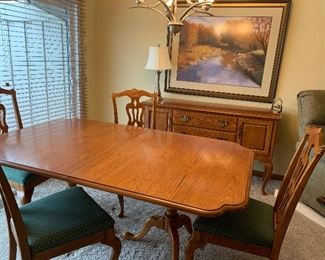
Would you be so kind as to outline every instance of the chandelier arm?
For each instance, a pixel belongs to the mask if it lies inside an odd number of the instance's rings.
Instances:
[[[165,16],[170,17],[169,20],[169,21],[174,22],[178,21],[177,20],[175,15],[177,14],[173,14],[173,13],[170,8],[166,3],[166,2],[162,0],[158,0],[165,8],[165,9],[168,14],[168,15]]]
[[[180,22],[183,22],[185,18],[186,19],[190,14],[188,13],[193,9],[197,7],[203,6],[206,5],[210,5],[210,6],[212,5],[204,2],[199,2],[201,3],[197,3],[187,8],[182,15],[180,19]],[[204,13],[208,13],[206,12],[201,12]],[[198,12],[197,10],[196,12]]]
[[[201,14],[209,16],[214,17],[215,15],[209,12],[201,11],[196,11],[196,9],[193,13],[189,13],[185,16],[184,16],[182,21],[183,21],[190,16],[196,14]]]
[[[191,5],[196,4],[191,0],[186,0],[187,4]]]
[[[151,5],[147,5],[149,6],[153,8],[154,8],[160,5],[162,3],[158,0],[158,2],[150,6]]]
[[[171,21],[169,17],[161,11],[157,9],[150,6],[133,6],[135,7],[130,7],[130,9],[136,9],[140,8],[143,9],[147,9],[152,10],[158,13],[164,17],[165,17],[168,22],[170,22]]]
[[[158,0],[157,1],[155,4],[152,5],[143,3],[145,2],[144,0],[142,4],[142,2],[140,3],[138,3],[137,7],[147,7],[154,8],[160,5],[162,3]]]

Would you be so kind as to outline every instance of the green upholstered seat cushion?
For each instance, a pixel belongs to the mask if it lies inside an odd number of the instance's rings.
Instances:
[[[22,217],[27,229],[28,242],[30,246],[33,255],[41,252],[67,243],[110,228],[114,227],[114,221],[88,194],[80,187],[74,187],[49,196],[21,207],[20,210]]]
[[[194,230],[220,236],[223,237],[264,247],[271,248],[274,240],[273,221],[273,208],[269,205],[251,198],[247,208],[241,211],[235,212],[229,212],[215,218],[210,218],[198,217],[193,224]]]
[[[13,182],[25,185],[26,184],[30,181],[39,177],[39,176],[26,171],[20,170],[13,168],[5,166],[2,166],[4,172],[8,180]]]

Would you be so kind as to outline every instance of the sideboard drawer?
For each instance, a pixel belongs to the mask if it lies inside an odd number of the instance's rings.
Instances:
[[[198,127],[202,127],[210,129],[225,131],[230,132],[237,132],[237,118],[233,117],[221,116],[214,114],[196,112],[181,110],[174,110],[173,117],[173,123],[178,125]]]
[[[173,125],[173,127],[172,131],[176,133],[178,133],[192,135],[205,137],[228,141],[235,142],[236,140],[236,134],[234,133],[224,132],[212,130],[205,129],[194,127],[185,126],[177,125]]]

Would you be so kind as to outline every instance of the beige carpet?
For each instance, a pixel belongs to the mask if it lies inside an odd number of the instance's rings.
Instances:
[[[325,229],[311,221],[296,211],[292,220],[285,238],[280,255],[280,259],[287,260],[325,260]],[[142,226],[147,217],[164,211],[161,207],[147,203],[126,198],[125,202],[127,218],[121,219],[117,219],[118,207],[117,197],[111,194],[91,189],[86,189],[89,193],[116,221],[116,230],[119,238],[125,230],[138,231]],[[162,231],[153,228],[147,235],[143,241],[136,242],[122,240],[122,251],[119,259],[170,259],[169,243],[168,236]],[[255,256],[216,246],[209,245],[202,249],[197,250],[196,255],[196,259],[263,259]],[[56,258],[61,259],[77,260],[81,259],[94,260],[108,259],[111,253],[109,248],[100,244],[96,244]],[[3,207],[1,200],[0,203],[0,260],[8,259],[8,255],[7,232]],[[53,180],[49,180],[37,188],[35,192],[34,199],[40,198],[46,195],[65,188],[65,183]],[[260,195],[260,179],[254,177],[251,192],[251,196],[257,199],[273,204],[275,198],[271,195],[266,197]],[[179,230],[180,237],[181,259],[184,259],[184,246],[188,235],[184,228]],[[274,188],[278,188],[279,182],[273,181],[268,187],[269,192],[274,192]],[[18,255],[17,259],[21,259]]]

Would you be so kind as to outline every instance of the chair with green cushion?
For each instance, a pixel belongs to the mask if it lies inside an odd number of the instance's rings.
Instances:
[[[112,259],[118,259],[121,249],[121,241],[115,236],[114,225],[114,220],[79,186],[59,192],[28,204],[19,208],[1,166],[0,171],[0,192],[4,205],[8,227],[10,252],[9,259],[16,259],[17,244],[19,246],[21,254],[23,260],[40,259],[49,259],[88,245],[100,242],[113,248]]]
[[[193,259],[195,249],[203,246],[208,243],[214,244],[274,259],[278,259],[282,243],[286,232],[300,197],[307,182],[315,167],[325,152],[325,147],[322,143],[322,128],[308,128],[289,166],[279,191],[274,207],[262,202],[251,198],[247,206],[244,210],[235,212],[227,212],[219,217],[213,218],[198,217],[193,224],[193,233],[186,246],[186,260]]]
[[[33,193],[35,187],[43,182],[49,178],[43,177],[30,172],[20,170],[8,167],[3,167],[3,169],[9,182],[11,187],[19,191],[23,192],[23,196],[21,200],[21,204],[23,205],[30,202],[32,197]],[[1,97],[7,97],[11,98],[13,108],[15,116],[17,128],[22,130],[23,126],[20,114],[16,97],[16,93],[14,89],[8,90],[0,88],[0,93]],[[6,121],[6,111],[5,106],[1,103],[0,112],[0,134],[8,134],[8,127]]]

